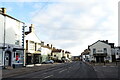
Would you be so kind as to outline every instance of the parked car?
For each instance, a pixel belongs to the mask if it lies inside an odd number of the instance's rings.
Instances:
[[[49,63],[53,64],[55,62],[53,60],[49,60],[41,63],[44,64],[49,64]]]
[[[117,58],[116,61],[119,62],[120,62],[120,58]]]

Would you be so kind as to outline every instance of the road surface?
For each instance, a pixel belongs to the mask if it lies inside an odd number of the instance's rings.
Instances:
[[[101,69],[105,69],[100,67],[99,69],[98,65],[97,68],[93,67],[94,66],[89,65],[86,63],[80,61],[77,61],[73,62],[62,64],[58,66],[51,68],[43,70],[30,73],[21,75],[14,76],[10,77],[12,78],[11,80],[15,79],[16,80],[16,79],[25,80],[103,80],[103,79],[100,78],[105,78],[104,80],[105,80],[109,77],[106,78],[101,72],[100,73],[100,69]],[[112,75],[113,77],[114,78],[118,77],[116,75]],[[112,76],[111,79],[108,80],[113,80],[115,80],[113,79],[112,78]],[[101,73],[102,77],[99,76]],[[7,79],[9,80],[11,78]],[[118,79],[115,79],[116,80]]]

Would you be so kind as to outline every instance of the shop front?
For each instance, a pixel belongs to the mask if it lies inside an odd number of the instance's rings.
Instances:
[[[33,64],[40,64],[42,60],[41,54],[39,53],[26,53],[26,65]]]
[[[12,45],[12,46],[9,45],[5,50],[4,48],[3,55],[3,62],[4,68],[12,67],[13,68],[23,67],[24,58],[23,53],[23,51],[24,49],[20,47],[16,47]]]
[[[96,62],[99,63],[103,63],[105,61],[105,57],[108,55],[104,53],[105,54],[93,54],[96,59]]]

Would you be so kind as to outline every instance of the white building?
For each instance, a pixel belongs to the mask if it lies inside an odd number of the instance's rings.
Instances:
[[[24,28],[23,25],[24,27],[24,22],[20,21],[17,19],[13,17],[6,14],[6,9],[4,8],[0,8],[0,65],[4,66],[8,67],[6,66],[21,65],[22,67],[23,63],[23,56],[24,58],[23,49],[23,40],[22,42],[23,36],[22,38],[23,34],[22,32]]]
[[[90,54],[89,53],[90,57],[89,61],[90,59],[90,61],[94,60],[96,62],[102,62],[106,61],[106,60],[110,62],[115,61],[115,57],[114,48],[114,43],[108,43],[108,40],[105,41],[99,40],[98,41],[89,46]]]
[[[25,32],[25,64],[37,64],[41,63],[41,49],[40,51],[41,45],[41,41],[40,40],[35,33],[33,24],[31,24],[30,28],[29,26],[29,31]]]
[[[62,49],[57,49],[53,48],[52,53],[52,58],[54,61],[61,60],[62,60],[63,55],[65,54]]]
[[[47,61],[51,59],[52,46],[53,45],[49,46],[51,45],[49,44],[45,45],[42,45],[41,48],[41,52],[42,62],[43,62]]]

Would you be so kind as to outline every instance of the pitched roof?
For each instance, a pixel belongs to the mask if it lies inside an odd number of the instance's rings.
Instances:
[[[85,55],[89,54],[89,49],[85,49],[84,52],[81,53],[81,55]]]
[[[114,48],[114,43],[108,43],[108,40],[104,41],[106,40],[99,40],[97,41],[91,45],[88,46],[88,48],[93,45],[97,43],[98,42],[102,42],[111,46],[111,48]]]
[[[61,49],[53,49],[52,52],[61,52],[63,50]]]
[[[41,47],[45,48],[52,49],[52,48],[46,45],[41,45]]]
[[[25,23],[11,16],[7,14],[5,14],[1,12],[0,13],[1,15],[6,16],[17,21],[22,23],[25,24]]]

